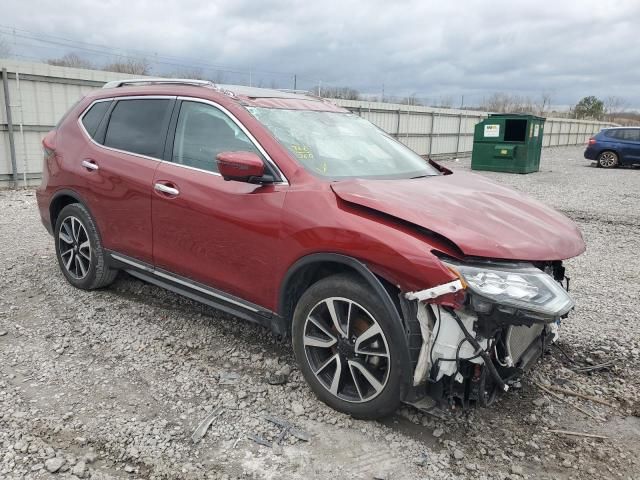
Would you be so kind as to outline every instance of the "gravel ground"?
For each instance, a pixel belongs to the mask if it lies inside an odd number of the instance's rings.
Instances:
[[[577,308],[561,329],[560,345],[571,361],[555,347],[524,381],[490,409],[453,412],[439,419],[406,406],[384,422],[357,421],[333,411],[316,400],[296,370],[290,346],[276,343],[266,330],[123,275],[109,289],[87,293],[68,286],[58,269],[51,239],[39,222],[33,191],[0,191],[0,256],[3,274],[0,280],[0,478],[90,478],[94,479],[171,478],[238,478],[487,479],[554,478],[569,479],[640,478],[640,404],[639,324],[640,258],[640,169],[601,170],[582,159],[582,148],[545,149],[541,173],[527,175],[483,174],[523,191],[566,213],[578,223],[586,238],[588,252],[567,264]],[[302,440],[265,419],[268,414],[289,422],[310,436]],[[197,445],[190,438],[196,426],[211,413],[216,414],[207,433]],[[535,382],[548,389],[561,388],[596,398],[609,404],[543,391]],[[565,430],[607,436],[603,439],[565,435],[551,430]],[[468,169],[469,160],[443,162],[452,169]],[[273,448],[258,444],[250,435],[270,442],[282,438]],[[282,385],[268,383],[276,378],[287,379]]]

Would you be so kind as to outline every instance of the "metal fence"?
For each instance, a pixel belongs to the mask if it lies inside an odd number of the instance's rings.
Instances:
[[[334,102],[370,121],[395,137],[421,155],[430,155],[434,157],[456,157],[470,155],[473,144],[474,127],[480,121],[488,117],[488,112],[466,110],[448,109],[335,99]],[[543,140],[543,147],[579,145],[585,144],[589,137],[606,127],[616,125],[611,123],[551,117],[546,119]]]
[[[41,176],[42,162],[42,138],[74,103],[91,90],[100,87],[106,82],[133,76],[109,72],[53,66],[45,64],[0,59],[0,67],[3,85],[0,89],[0,185],[24,185],[38,183]],[[429,154],[435,157],[455,157],[468,155],[472,150],[474,124],[487,117],[487,112],[465,110],[445,109],[336,99],[334,102],[365,118],[391,134],[420,154]],[[575,145],[585,143],[589,136],[612,124],[557,118],[548,118],[545,126],[544,146]]]

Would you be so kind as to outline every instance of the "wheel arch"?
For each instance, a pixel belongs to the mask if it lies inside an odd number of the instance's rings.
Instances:
[[[52,231],[55,227],[57,218],[62,209],[68,205],[75,203],[81,203],[89,212],[92,217],[93,216],[87,204],[79,193],[73,190],[67,189],[63,189],[55,192],[49,204],[49,213]]]
[[[296,304],[304,292],[312,285],[323,278],[338,273],[353,272],[361,278],[379,295],[385,306],[394,319],[402,324],[401,313],[397,296],[397,290],[395,286],[369,269],[366,264],[355,258],[346,255],[333,253],[314,253],[297,260],[288,270],[281,285],[278,300],[278,312],[290,328],[291,321]]]

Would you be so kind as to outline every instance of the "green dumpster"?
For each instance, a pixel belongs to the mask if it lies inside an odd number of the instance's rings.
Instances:
[[[545,118],[532,115],[514,114],[490,114],[488,118],[482,121],[475,126],[471,166],[473,170],[483,170],[516,173],[529,173],[538,171],[539,167]]]

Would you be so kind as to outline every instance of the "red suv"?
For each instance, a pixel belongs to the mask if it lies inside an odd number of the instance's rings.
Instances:
[[[317,396],[332,407],[362,419],[389,415],[402,401],[420,405],[429,396],[446,405],[488,404],[538,358],[547,343],[556,339],[558,323],[572,309],[562,260],[581,254],[585,248],[581,234],[571,220],[540,203],[479,176],[450,170],[424,159],[361,117],[311,95],[187,80],[145,79],[110,83],[78,102],[43,141],[45,152],[44,178],[36,195],[43,224],[53,236],[60,268],[71,285],[90,290],[109,285],[120,271],[271,328],[276,335],[291,339],[299,368]]]

